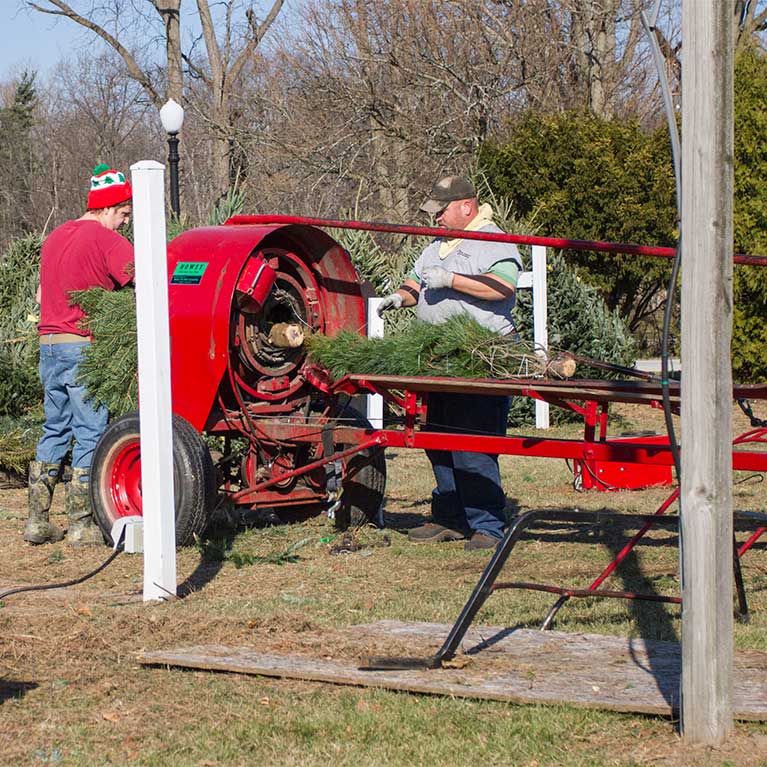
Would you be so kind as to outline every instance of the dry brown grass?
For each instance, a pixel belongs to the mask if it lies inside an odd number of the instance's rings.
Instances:
[[[669,720],[552,707],[520,707],[484,702],[437,699],[269,679],[142,668],[135,661],[137,651],[203,643],[244,645],[285,652],[310,649],[337,657],[361,649],[346,642],[339,629],[384,618],[452,623],[488,558],[484,553],[465,553],[460,544],[413,547],[399,530],[427,513],[431,479],[427,460],[415,450],[390,455],[387,516],[394,525],[387,546],[383,531],[362,530],[360,552],[331,556],[332,525],[321,517],[275,528],[239,532],[232,545],[243,554],[267,555],[309,536],[297,563],[236,568],[229,562],[205,562],[196,548],[178,552],[178,573],[186,597],[169,604],[141,604],[142,558],[122,555],[101,575],[75,588],[8,597],[0,612],[0,764],[124,765],[377,764],[472,764],[491,759],[498,764],[545,765],[691,764],[763,767],[767,762],[767,726],[739,724],[729,746],[715,752],[684,747]],[[513,579],[586,586],[624,538],[617,532],[603,539],[592,530],[548,527],[522,541],[508,565]],[[575,494],[564,461],[501,458],[511,509],[521,511],[542,506],[653,512],[669,491]],[[20,583],[45,583],[69,579],[92,569],[106,557],[107,550],[72,552],[61,545],[30,548],[20,540],[25,511],[24,490],[0,491],[0,589]],[[680,629],[678,608],[592,600],[575,602],[561,613],[558,629],[674,639]],[[677,551],[673,534],[657,532],[610,585],[676,594]],[[738,646],[767,650],[767,574],[761,546],[743,561],[753,614],[752,623],[735,627]],[[481,623],[534,626],[544,617],[552,597],[528,592],[504,592],[490,599],[477,620]],[[767,488],[753,480],[736,486],[736,507],[766,510]],[[663,428],[660,412],[623,407],[623,428]],[[577,430],[567,426],[556,433],[574,436]],[[741,432],[748,425],[738,414],[736,426]],[[407,650],[392,644],[387,652]]]

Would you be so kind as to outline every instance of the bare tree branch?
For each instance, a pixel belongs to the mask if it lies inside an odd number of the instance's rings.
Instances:
[[[166,96],[181,103],[183,98],[183,78],[180,21],[180,6],[181,0],[149,0],[164,22],[166,38],[166,54],[168,86]]]
[[[237,80],[246,62],[252,55],[258,45],[277,17],[284,3],[284,0],[274,0],[273,4],[264,21],[259,25],[252,9],[248,9],[246,14],[251,36],[245,48],[235,60],[230,71],[230,77],[232,82]]]
[[[60,10],[55,10],[41,6],[34,2],[27,2],[28,6],[40,12],[52,15],[63,16],[94,32],[116,51],[124,61],[131,77],[140,84],[154,104],[159,108],[163,103],[161,98],[147,74],[143,71],[127,48],[118,40],[97,23],[80,15],[66,3],[61,0],[46,0]]]
[[[220,94],[224,83],[225,73],[222,66],[220,50],[215,32],[215,28],[211,14],[208,0],[197,0],[197,5],[211,73],[210,78],[213,87],[216,103],[220,103]]]

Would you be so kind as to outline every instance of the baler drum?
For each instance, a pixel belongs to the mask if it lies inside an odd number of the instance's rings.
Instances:
[[[303,384],[298,374],[306,356],[301,346],[293,348],[274,345],[270,340],[270,334],[275,325],[288,324],[299,325],[305,334],[321,330],[323,325],[323,312],[318,297],[320,293],[316,278],[310,266],[295,254],[283,249],[269,248],[257,252],[277,272],[274,284],[260,311],[251,311],[234,303],[232,354],[233,369],[240,387],[255,398],[267,400],[286,397]]]

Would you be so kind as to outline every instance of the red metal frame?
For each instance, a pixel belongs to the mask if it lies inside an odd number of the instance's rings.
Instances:
[[[429,449],[434,448],[571,459],[589,467],[619,463],[667,472],[673,461],[668,445],[644,441],[609,440],[606,435],[609,402],[640,402],[660,407],[663,393],[659,384],[645,382],[506,380],[350,376],[334,382],[305,360],[281,378],[281,371],[263,370],[256,390],[240,375],[233,344],[241,335],[231,324],[236,315],[237,287],[244,283],[247,301],[265,302],[269,290],[258,279],[273,281],[280,266],[287,281],[296,267],[307,271],[311,279],[299,280],[310,328],[331,335],[343,328],[362,333],[365,327],[365,308],[357,278],[346,252],[316,225],[431,236],[449,236],[663,257],[674,256],[674,249],[480,232],[453,232],[445,229],[285,216],[237,216],[222,226],[186,231],[169,246],[168,272],[171,324],[173,409],[200,430],[226,434],[240,433],[254,442],[286,447],[299,441],[318,443],[316,428],[300,438],[292,415],[307,402],[313,388],[329,394],[375,392],[398,404],[405,411],[404,427],[350,438],[351,453],[370,438],[385,446]],[[583,440],[509,436],[505,437],[424,432],[416,428],[431,390],[529,396],[578,413],[585,419]],[[317,452],[323,458],[300,468],[281,467],[278,475],[265,482],[248,481],[236,498],[253,500],[257,492],[276,486],[268,502],[287,501],[285,483],[336,458]],[[734,468],[762,471],[766,468],[762,453],[735,450],[733,456]],[[179,284],[172,278],[180,261],[207,265],[199,280]],[[736,387],[735,397],[767,398],[767,387]],[[767,258],[736,255],[737,263],[767,265]],[[679,411],[678,385],[672,385],[671,407]]]
[[[302,359],[291,371],[252,368],[256,382],[252,387],[233,362],[237,352],[233,347],[243,330],[233,327],[238,286],[256,306],[268,300],[269,288],[258,280],[292,279],[306,304],[306,324],[314,331],[333,335],[341,329],[365,332],[365,308],[356,274],[344,249],[316,226],[437,237],[448,237],[668,258],[676,256],[676,249],[602,242],[288,216],[236,216],[223,226],[188,231],[170,243],[168,264],[172,351],[173,409],[201,431],[248,437],[255,446],[301,451],[303,465],[284,464],[268,478],[257,475],[255,459],[230,501],[247,504],[276,505],[316,502],[323,493],[313,480],[304,487],[294,487],[292,481],[334,462],[375,446],[466,451],[571,459],[597,473],[599,465],[621,464],[667,477],[674,462],[668,443],[662,439],[610,439],[607,435],[608,407],[611,402],[640,403],[662,408],[663,390],[659,383],[643,381],[558,381],[530,379],[507,380],[353,375],[332,382],[326,373]],[[420,431],[429,392],[518,395],[538,399],[579,414],[585,423],[581,441],[534,436],[496,436]],[[403,428],[368,430],[338,425],[326,409],[316,424],[301,416],[313,392],[321,391],[333,398],[340,394],[378,393],[404,410]],[[586,594],[640,598],[623,592],[606,592],[598,589],[654,523],[650,518],[587,590],[528,584],[507,584],[515,587],[536,588],[560,594],[560,601]],[[767,429],[755,429],[734,440],[733,469],[767,472],[767,452],[747,448],[767,442]],[[180,261],[208,264],[199,280],[180,284],[172,278]],[[734,386],[734,398],[767,399],[767,386]],[[767,266],[767,257],[734,254],[734,263]],[[332,444],[344,446],[336,452],[324,450],[320,435],[332,426]],[[670,408],[679,413],[679,383],[669,384]],[[767,529],[760,527],[737,551],[742,556]],[[679,496],[676,489],[654,515],[661,517]],[[310,279],[294,276],[305,269]]]
[[[591,465],[602,462],[649,468],[672,467],[673,458],[667,439],[607,439],[608,402],[612,401],[642,403],[657,407],[663,394],[660,385],[655,383],[618,381],[565,381],[493,380],[400,377],[394,376],[350,375],[335,382],[328,382],[323,372],[310,367],[307,371],[315,385],[331,393],[342,391],[351,394],[366,391],[381,394],[396,401],[405,410],[405,423],[402,429],[365,431],[368,439],[378,439],[383,446],[467,451],[580,460]],[[583,414],[584,420],[584,440],[567,440],[533,436],[489,436],[416,431],[416,422],[423,410],[420,400],[431,391],[465,392],[532,396]],[[487,585],[488,590],[499,588],[527,588],[557,593],[561,595],[541,627],[548,628],[558,610],[570,597],[586,595],[635,599],[645,599],[643,595],[599,590],[602,584],[657,522],[650,517],[587,589],[569,589],[548,585],[519,583]],[[733,469],[767,472],[767,451],[734,449],[732,453]],[[748,612],[737,561],[767,530],[760,526],[736,552],[736,579],[743,613]],[[767,427],[745,432],[734,440],[733,446],[767,445]],[[733,388],[734,398],[767,399],[767,387],[761,385],[739,386]],[[678,498],[679,492],[676,488],[657,510],[654,517],[662,517]],[[672,382],[669,392],[672,406],[678,409],[680,392],[679,382]],[[679,603],[677,597],[662,597],[653,600]]]
[[[574,460],[573,465],[574,484],[577,490],[617,491],[627,489],[642,489],[650,487],[668,486],[673,484],[673,475],[670,466],[658,466],[623,462],[583,460]],[[667,435],[644,435],[642,436],[622,436],[614,438],[616,442],[669,445],[669,440]]]
[[[228,219],[226,225],[302,224],[312,226],[382,232],[421,236],[469,239],[529,245],[537,245],[562,249],[627,254],[666,258],[674,258],[677,252],[674,248],[599,241],[576,240],[563,238],[456,230],[434,227],[416,226],[379,222],[351,221],[287,215],[240,215]],[[734,254],[733,259],[735,263],[744,265],[767,266],[767,257],[744,254]]]
[[[354,394],[368,392],[382,394],[405,410],[404,428],[373,431],[372,436],[380,437],[383,445],[390,447],[453,450],[576,460],[629,463],[657,466],[673,466],[673,459],[669,445],[659,441],[631,441],[606,438],[608,402],[642,403],[656,406],[662,401],[661,385],[642,381],[565,381],[514,379],[507,380],[393,376],[348,375],[332,383],[322,370],[308,365],[304,372],[315,386],[331,394],[341,393]],[[531,396],[584,415],[584,440],[562,439],[539,436],[489,436],[444,432],[425,432],[416,430],[416,423],[423,410],[421,399],[430,392],[521,395]],[[753,450],[733,450],[733,469],[767,472],[767,453]],[[767,385],[737,385],[733,389],[735,398],[767,399]],[[679,383],[674,381],[669,387],[672,406],[679,408]],[[761,441],[743,434],[735,444]]]

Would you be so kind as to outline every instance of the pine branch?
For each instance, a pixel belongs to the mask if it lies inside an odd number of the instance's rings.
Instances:
[[[334,337],[310,336],[304,342],[312,361],[328,369],[335,378],[354,373],[372,375],[430,376],[475,378],[562,377],[563,373],[550,357],[534,349],[531,344],[519,341],[510,336],[502,336],[483,327],[468,315],[458,315],[437,326],[414,320],[407,331],[382,338],[365,338],[344,330]]]
[[[105,405],[113,418],[136,409],[138,393],[135,294],[131,288],[115,291],[107,291],[100,287],[72,293],[73,300],[81,306],[86,315],[81,326],[90,330],[94,338],[80,365],[80,376],[87,388],[89,395],[95,402]]]

